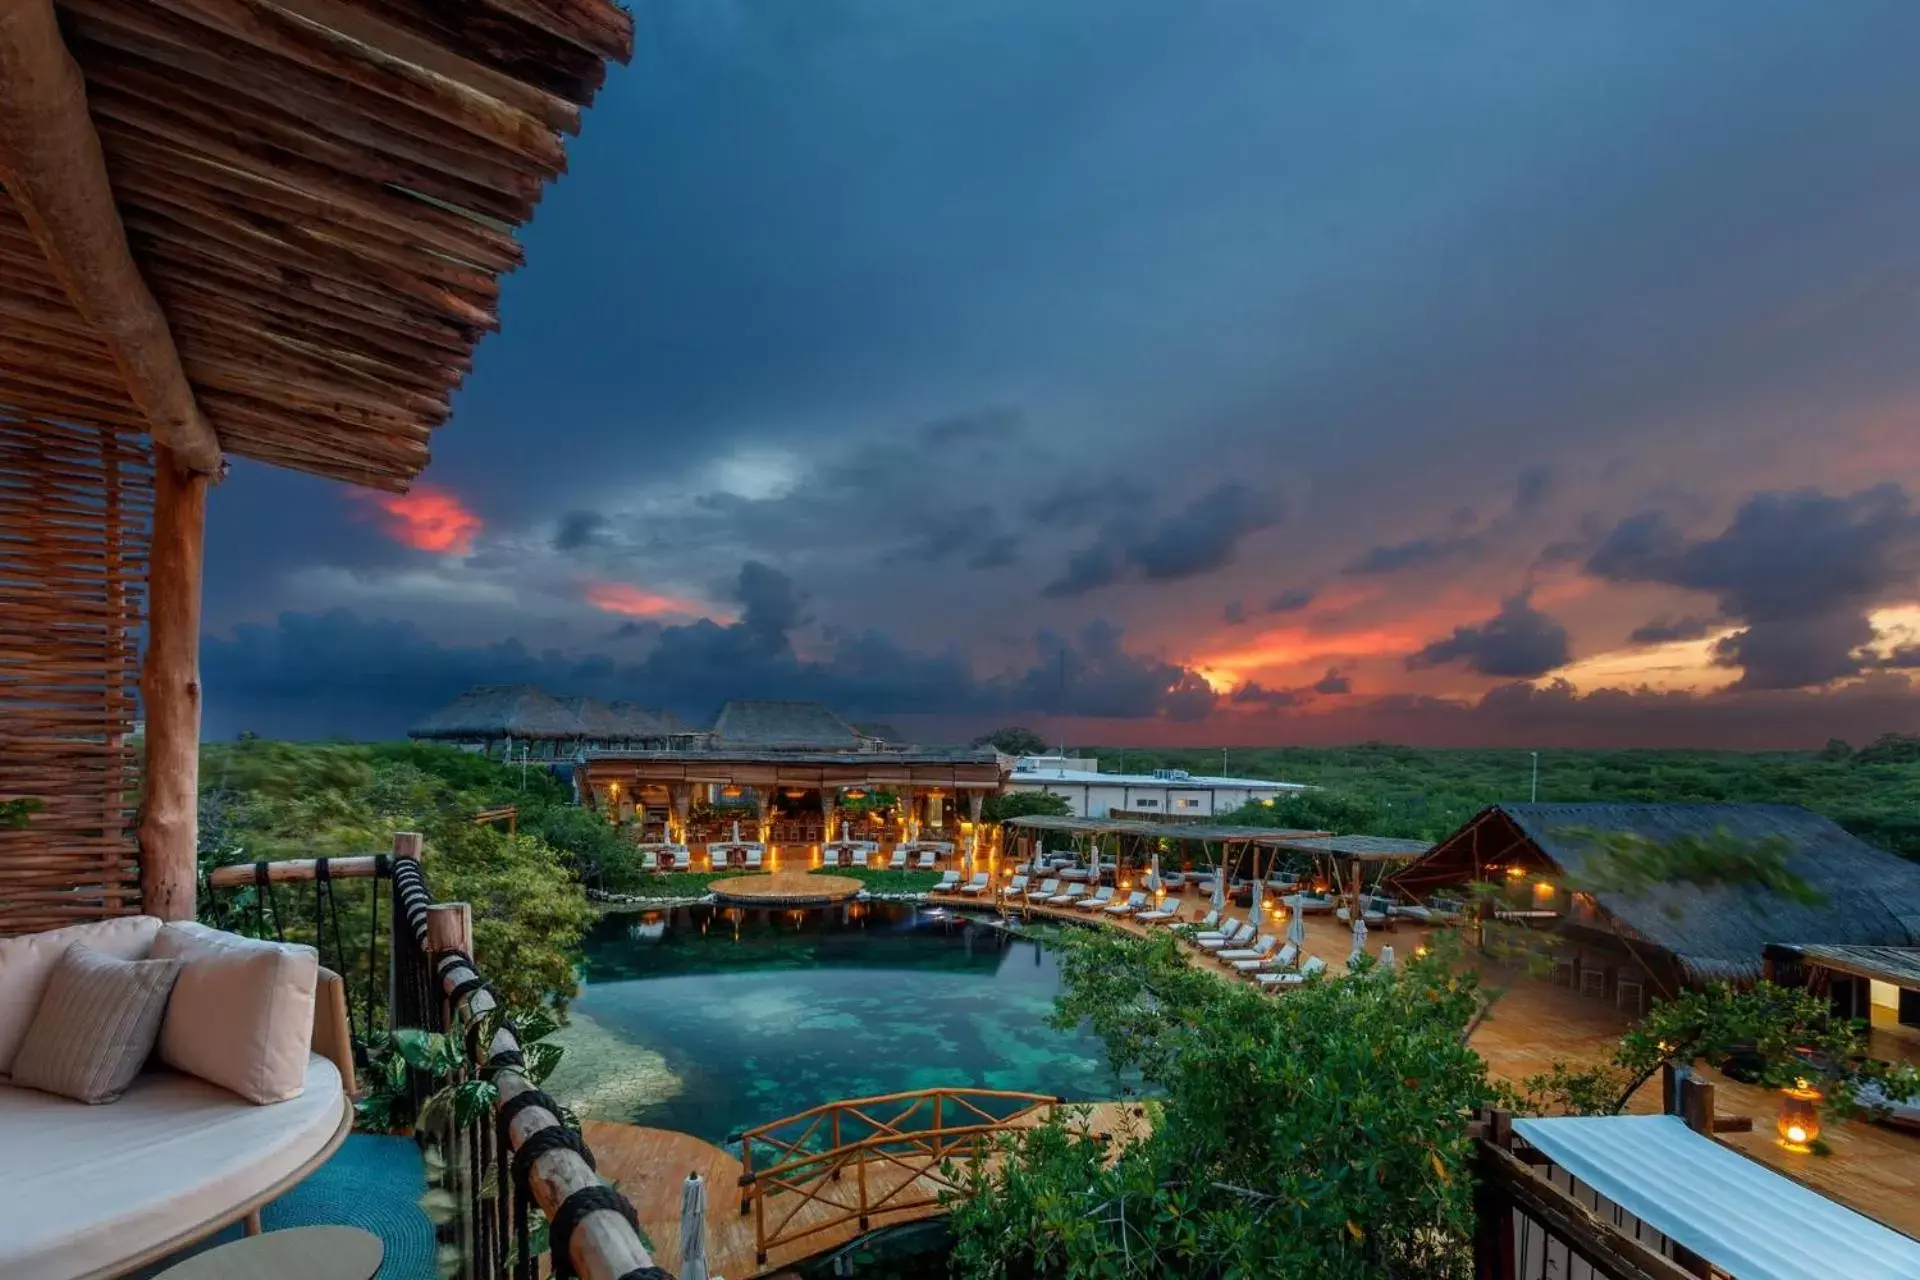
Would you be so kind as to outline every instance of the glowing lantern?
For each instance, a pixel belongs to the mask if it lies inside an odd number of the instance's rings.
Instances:
[[[742,790],[740,786],[735,784],[727,784],[721,788],[721,795],[726,798],[737,798],[741,796]]]
[[[1777,1124],[1781,1145],[1790,1152],[1808,1153],[1821,1132],[1818,1109],[1822,1096],[1820,1092],[1810,1087],[1808,1080],[1800,1079],[1793,1088],[1784,1089]]]
[[[847,789],[843,794],[849,799],[857,800],[865,798],[867,794],[866,789],[859,787],[853,787]]]
[[[1506,868],[1506,874],[1509,879],[1519,879],[1525,876],[1525,869],[1517,864]]]

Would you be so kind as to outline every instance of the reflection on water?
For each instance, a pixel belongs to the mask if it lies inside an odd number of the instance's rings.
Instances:
[[[587,985],[574,1008],[602,1036],[611,1036],[663,1061],[677,1084],[606,1118],[681,1130],[718,1142],[740,1129],[835,1099],[941,1086],[1027,1090],[1081,1099],[1121,1097],[1098,1040],[1084,1030],[1061,1032],[1047,1025],[1060,978],[1053,955],[1039,942],[980,923],[897,904],[871,903],[802,911],[694,907],[607,916],[586,939]]]

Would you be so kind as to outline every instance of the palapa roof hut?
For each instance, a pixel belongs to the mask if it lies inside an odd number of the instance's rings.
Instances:
[[[609,703],[607,709],[614,718],[618,731],[613,736],[613,740],[630,743],[649,742],[665,743],[676,733],[686,730],[672,728],[658,716],[630,701],[619,700]]]
[[[578,711],[530,684],[477,685],[411,728],[408,737],[416,739],[491,744],[510,738],[524,742],[570,742],[593,736]],[[605,709],[600,708],[595,724],[612,721]]]
[[[481,336],[498,325],[499,277],[523,258],[513,233],[566,162],[563,143],[604,78],[606,62],[631,56],[632,17],[606,0],[11,0],[0,7],[0,479],[0,711],[12,736],[0,772],[0,797],[33,797],[44,806],[27,829],[0,832],[0,934],[143,910],[170,920],[194,915],[201,573],[209,485],[236,455],[384,491],[403,492],[421,470]],[[144,779],[137,782],[130,732],[145,715]],[[135,635],[148,638],[135,699]],[[136,860],[131,804],[144,792]]]
[[[734,700],[724,703],[711,730],[715,749],[799,750],[810,751],[860,750],[866,742],[856,729],[824,704],[810,701]]]
[[[1603,892],[1587,895],[1598,923],[1642,951],[1664,953],[1687,982],[1750,981],[1762,976],[1764,954],[1769,943],[1920,946],[1920,866],[1861,841],[1830,820],[1797,806],[1770,804],[1506,804],[1489,807],[1421,858],[1388,879],[1392,886],[1424,901],[1433,893],[1477,881],[1542,872],[1579,877],[1594,847],[1586,833],[1629,832],[1658,843],[1723,831],[1741,840],[1785,839],[1791,850],[1786,866],[1824,896],[1819,904],[1803,904],[1758,885],[1704,886],[1688,883],[1663,883],[1636,894]]]

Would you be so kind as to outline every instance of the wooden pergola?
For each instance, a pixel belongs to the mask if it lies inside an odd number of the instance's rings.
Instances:
[[[0,4],[0,719],[6,735],[0,799],[31,799],[42,808],[0,846],[0,934],[140,909],[167,919],[194,915],[202,552],[208,493],[235,455],[385,491],[403,492],[423,467],[480,336],[498,325],[498,277],[522,259],[513,233],[566,162],[563,141],[604,79],[606,62],[631,56],[632,18],[607,0],[7,0]],[[137,714],[145,713],[145,757],[137,772],[131,749]],[[135,692],[136,635],[147,638]]]

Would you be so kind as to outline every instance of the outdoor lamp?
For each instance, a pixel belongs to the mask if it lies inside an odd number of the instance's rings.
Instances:
[[[1790,1152],[1808,1153],[1821,1132],[1818,1110],[1822,1095],[1803,1078],[1798,1080],[1795,1087],[1783,1089],[1777,1127],[1782,1146]]]

